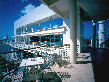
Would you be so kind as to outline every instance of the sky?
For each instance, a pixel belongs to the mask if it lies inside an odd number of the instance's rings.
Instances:
[[[0,40],[2,40],[7,34],[8,32],[9,37],[13,37],[11,36],[14,35],[14,21],[15,21],[21,17],[22,16],[28,13],[34,9],[35,8],[41,5],[43,3],[38,0],[0,0]],[[91,39],[92,37],[92,28],[93,26],[91,21],[88,21],[84,23],[84,38],[87,39]],[[105,30],[109,33],[109,21],[106,21],[106,29],[108,30]],[[52,25],[55,24],[57,24],[56,21],[51,22],[43,23],[42,26],[44,26],[46,24],[52,23]],[[57,19],[58,22],[62,23],[62,19]],[[95,32],[98,32],[98,23],[97,26],[97,31]],[[107,34],[107,35],[109,38],[109,34]],[[60,25],[62,25],[61,23]]]
[[[7,32],[10,38],[13,34],[14,36],[14,21],[15,21],[20,18],[20,17],[24,15],[30,11],[29,8],[31,9],[38,6],[42,3],[38,0],[0,0],[0,40],[4,38],[2,37],[5,37],[7,34]],[[28,4],[29,5],[27,9],[29,10],[26,10],[25,9],[25,8]],[[30,7],[31,7],[33,8],[31,8]]]

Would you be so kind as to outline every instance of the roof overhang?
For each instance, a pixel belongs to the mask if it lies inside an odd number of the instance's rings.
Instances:
[[[104,20],[109,18],[109,4],[108,6],[109,2],[108,0],[76,0],[78,1],[78,5],[86,12],[91,19],[96,21],[100,20]],[[50,8],[56,13],[62,17],[62,18],[70,16],[69,15],[69,0],[39,0],[41,1]]]

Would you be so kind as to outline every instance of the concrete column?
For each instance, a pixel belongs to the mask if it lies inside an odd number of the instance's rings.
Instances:
[[[69,15],[70,29],[70,36],[71,40],[70,47],[70,61],[73,65],[74,64],[77,62],[77,0],[69,0]]]
[[[96,48],[98,48],[97,45],[98,47],[97,42],[97,38],[96,41]]]
[[[83,47],[84,37],[84,23],[83,18],[82,18],[84,14],[83,15],[84,11],[79,7],[81,6],[77,5],[77,52],[78,54],[82,52],[83,51]]]
[[[30,38],[31,37],[27,36],[27,44],[30,44]]]
[[[93,22],[93,33],[92,44],[92,48],[95,48],[96,44],[96,24],[97,23]]]
[[[26,45],[26,37],[24,35],[24,42]]]
[[[20,34],[22,34],[22,28],[20,28]]]
[[[27,44],[27,36],[25,36],[25,44]]]
[[[15,43],[17,43],[17,37],[15,37]]]
[[[28,43],[28,37],[27,35],[26,39],[27,45]]]
[[[29,39],[29,45],[30,43],[30,36],[28,37]]]
[[[54,43],[55,41],[55,34],[54,36]]]
[[[84,22],[83,19],[80,25],[80,53],[83,52],[84,46]]]
[[[93,43],[91,38],[91,46],[92,48],[92,43]]]
[[[26,32],[26,28],[24,26],[25,30],[25,34]]]
[[[41,41],[41,36],[39,36],[40,38],[40,43]]]
[[[32,27],[32,32],[34,32],[34,29]]]
[[[28,32],[28,28],[26,27],[25,26],[26,31],[24,32],[27,33]]]
[[[22,35],[21,37],[21,41],[24,42],[24,39]]]
[[[18,43],[18,38],[17,35],[15,40],[17,41],[14,42]]]
[[[98,34],[99,44],[99,48],[106,48],[106,34],[105,36],[106,32],[105,34],[105,29],[104,25],[105,21],[101,21],[97,22],[99,23],[99,29]]]
[[[35,45],[35,43],[31,43],[33,44],[33,49]]]

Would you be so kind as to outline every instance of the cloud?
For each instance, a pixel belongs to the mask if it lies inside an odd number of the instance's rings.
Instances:
[[[23,10],[21,11],[20,12],[24,15],[34,10],[35,8],[35,6],[31,4],[27,4],[29,5],[25,6]]]

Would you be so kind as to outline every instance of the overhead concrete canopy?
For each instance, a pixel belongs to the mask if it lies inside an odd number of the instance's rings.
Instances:
[[[88,13],[88,14],[92,20],[98,21],[99,20],[104,20],[109,18],[109,4],[108,6],[109,2],[108,0],[77,0],[78,2],[78,3],[83,10],[87,13]],[[68,17],[69,15],[69,0],[41,0],[42,2],[48,6],[50,7],[48,8],[50,8],[62,17]]]
[[[94,20],[98,21],[101,20],[105,20],[109,18],[109,0],[78,0],[78,2],[82,9],[87,12],[90,17]]]
[[[69,10],[69,0],[41,0],[44,4],[48,6],[55,12],[62,17],[67,16],[68,16],[69,12],[68,14]]]

